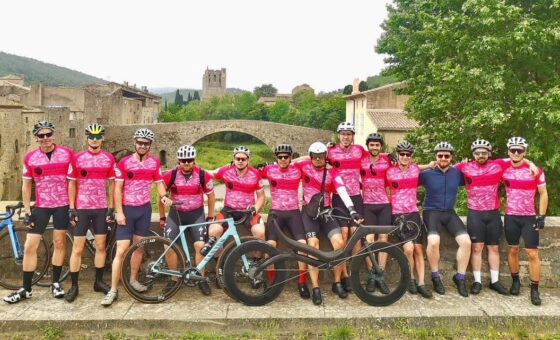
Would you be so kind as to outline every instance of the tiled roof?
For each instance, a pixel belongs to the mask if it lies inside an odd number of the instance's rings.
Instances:
[[[407,117],[405,111],[397,109],[369,109],[368,112],[368,116],[379,130],[402,131],[409,131],[419,126],[418,125],[417,122]]]

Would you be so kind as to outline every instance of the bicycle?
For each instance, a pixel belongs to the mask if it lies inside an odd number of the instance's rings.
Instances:
[[[24,250],[24,241],[30,228],[22,226],[16,227],[12,218],[16,211],[20,214],[24,203],[20,202],[16,205],[10,205],[6,206],[6,212],[0,214],[0,286],[5,288],[14,290],[20,288],[22,283],[23,262]],[[37,250],[37,266],[32,279],[32,284],[36,284],[45,274],[49,266],[50,260],[49,248],[47,242],[42,237]]]
[[[159,303],[165,301],[175,295],[183,283],[188,286],[194,286],[199,282],[204,281],[208,282],[210,278],[202,276],[202,271],[214,257],[214,256],[228,240],[234,239],[225,246],[223,251],[216,263],[216,281],[220,286],[221,278],[221,270],[226,256],[230,253],[232,249],[247,241],[256,240],[250,236],[240,236],[237,231],[237,226],[245,223],[252,215],[246,210],[231,211],[232,214],[243,214],[241,219],[228,218],[221,220],[179,226],[180,230],[179,235],[172,240],[162,237],[149,237],[131,245],[124,257],[121,273],[121,278],[124,287],[128,294],[138,301],[145,303]],[[198,265],[194,266],[189,248],[187,244],[187,237],[185,231],[189,228],[201,227],[216,223],[227,223],[227,228],[224,233],[214,244]],[[138,282],[150,288],[144,292],[136,291],[130,284],[131,262],[132,257],[138,250],[143,256],[139,269]],[[169,260],[173,255],[177,260],[177,265],[168,265]],[[181,247],[176,243],[181,242]]]
[[[348,240],[347,245],[342,249],[334,251],[323,251],[293,240],[283,233],[274,219],[269,219],[281,242],[293,252],[283,252],[262,241],[250,241],[243,244],[233,250],[226,259],[223,271],[223,278],[227,291],[237,300],[247,305],[256,306],[267,304],[279,296],[287,282],[300,276],[287,277],[286,273],[298,269],[287,269],[286,260],[302,261],[321,270],[329,270],[346,261],[351,260],[351,269],[350,278],[353,290],[362,301],[374,306],[384,306],[392,304],[401,298],[405,293],[411,277],[409,264],[404,253],[398,246],[415,238],[407,239],[397,243],[378,242],[370,243],[365,239],[367,234],[392,234],[398,232],[403,232],[409,236],[414,230],[418,236],[421,228],[413,222],[404,223],[402,219],[397,225],[385,226],[360,225]],[[368,280],[385,281],[390,293],[386,294],[379,292],[367,292],[366,285]],[[352,220],[348,217],[335,215],[336,208],[322,209],[317,213],[316,218],[331,218],[339,220]],[[375,256],[379,252],[387,253],[387,261],[385,268],[381,268]],[[257,251],[266,255],[249,263],[250,267],[246,268],[246,258]],[[350,253],[357,242],[363,242],[363,246],[356,255]]]

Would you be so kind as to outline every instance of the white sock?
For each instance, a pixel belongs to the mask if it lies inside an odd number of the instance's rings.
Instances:
[[[499,271],[497,270],[490,270],[491,278],[491,283],[495,283],[495,282],[499,281]]]
[[[473,274],[475,282],[481,283],[481,271],[473,271]]]

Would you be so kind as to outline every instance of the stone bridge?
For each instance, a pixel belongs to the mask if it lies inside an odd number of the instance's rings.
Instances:
[[[207,121],[194,121],[175,123],[162,123],[142,125],[130,125],[108,126],[106,136],[105,148],[109,151],[115,153],[126,153],[134,150],[132,137],[135,130],[143,127],[148,128],[156,133],[156,142],[152,148],[152,155],[159,155],[162,161],[167,158],[168,163],[180,145],[192,144],[209,135],[221,132],[238,132],[250,135],[258,139],[272,149],[278,144],[285,143],[291,144],[300,155],[306,154],[310,144],[316,141],[329,142],[333,136],[333,132],[324,130],[263,121],[249,120],[209,120]]]

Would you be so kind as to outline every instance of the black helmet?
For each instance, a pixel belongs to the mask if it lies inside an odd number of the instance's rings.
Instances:
[[[382,135],[378,133],[372,133],[368,135],[366,139],[366,146],[369,142],[374,141],[376,141],[380,143],[381,143],[382,147],[384,144],[384,139]]]
[[[293,154],[293,150],[291,145],[287,144],[280,144],[276,146],[274,151],[275,155],[277,155],[281,153],[286,153],[291,155]]]
[[[52,131],[55,131],[55,127],[54,126],[51,122],[47,121],[40,121],[36,123],[33,128],[33,134],[36,135],[37,135],[38,131],[42,130],[43,129],[48,129]]]
[[[407,152],[413,153],[414,151],[414,146],[410,143],[407,141],[402,141],[395,147],[395,151],[398,152],[404,151]]]

